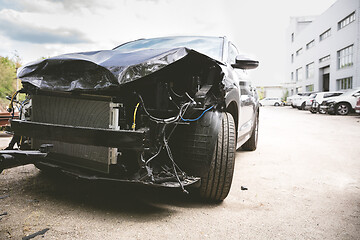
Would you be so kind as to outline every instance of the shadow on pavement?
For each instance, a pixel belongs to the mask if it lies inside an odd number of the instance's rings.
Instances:
[[[114,183],[106,183],[91,181],[77,180],[63,175],[55,174],[50,175],[46,173],[40,172],[26,178],[20,179],[18,185],[23,187],[23,193],[32,199],[37,199],[40,203],[44,201],[56,205],[55,210],[63,204],[63,207],[75,209],[82,211],[97,211],[118,215],[135,217],[140,221],[149,221],[153,220],[153,215],[157,218],[166,217],[170,214],[175,213],[177,208],[214,208],[222,204],[213,204],[201,202],[200,200],[192,195],[188,195],[184,193],[179,189],[159,188],[148,187],[139,185],[134,185]]]

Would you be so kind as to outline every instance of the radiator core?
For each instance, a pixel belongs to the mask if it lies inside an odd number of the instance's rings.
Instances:
[[[84,127],[88,127],[109,129],[110,121],[110,102],[108,101],[83,99],[66,97],[53,96],[33,95],[32,100],[31,121],[37,122],[57,124]],[[59,141],[53,141],[38,139],[33,139],[33,148],[38,149],[41,144],[49,143],[54,145],[50,152],[56,157],[56,161],[97,171],[107,173],[109,172],[110,156],[112,148],[97,146],[67,143]]]

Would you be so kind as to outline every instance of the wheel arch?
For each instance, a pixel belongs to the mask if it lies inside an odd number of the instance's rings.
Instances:
[[[351,109],[352,107],[351,103],[350,103],[346,101],[341,101],[337,103],[334,105],[345,104],[346,104],[350,106]]]
[[[233,118],[235,123],[236,135],[237,136],[238,127],[239,115],[239,109],[237,103],[235,101],[231,101],[228,105],[226,109],[226,113],[227,112],[231,114]]]

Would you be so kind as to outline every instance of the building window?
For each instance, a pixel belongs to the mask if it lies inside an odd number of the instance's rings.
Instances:
[[[301,81],[302,79],[302,68],[298,68],[297,70],[296,68],[296,81]]]
[[[306,44],[306,49],[310,49],[311,48],[315,45],[315,41],[313,39],[312,41]]]
[[[339,79],[335,82],[337,82],[337,90],[341,90],[350,89],[352,88],[352,77],[348,77],[348,78]]]
[[[296,51],[296,56],[300,56],[298,55],[302,54],[302,48],[300,48],[300,49]]]
[[[312,83],[311,85],[307,85],[306,87],[306,91],[309,92],[315,91],[314,90],[314,86]]]
[[[330,35],[331,37],[331,28],[329,29],[320,35],[320,41],[321,41],[329,37]]]
[[[338,51],[338,69],[340,69],[352,66],[353,64],[353,45],[352,45]]]
[[[338,23],[338,30],[342,29],[343,28],[351,23],[355,21],[355,12],[354,12],[339,22]]]
[[[292,33],[291,36],[291,42],[294,42],[294,33]]]
[[[314,75],[314,62],[311,63],[307,65],[306,66],[306,79],[312,78]]]
[[[292,71],[291,73],[291,81],[293,81],[294,77],[294,73]]]
[[[320,58],[319,61],[320,63],[330,60],[330,55],[327,55],[327,56]]]
[[[294,54],[291,54],[291,63],[295,62],[294,61]]]

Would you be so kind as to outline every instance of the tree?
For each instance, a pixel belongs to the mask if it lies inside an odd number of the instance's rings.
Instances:
[[[7,101],[5,98],[8,95],[10,95],[16,91],[16,86],[17,82],[16,77],[16,71],[19,66],[20,68],[20,59],[16,54],[13,60],[8,57],[4,57],[0,56],[0,105],[5,106]]]

